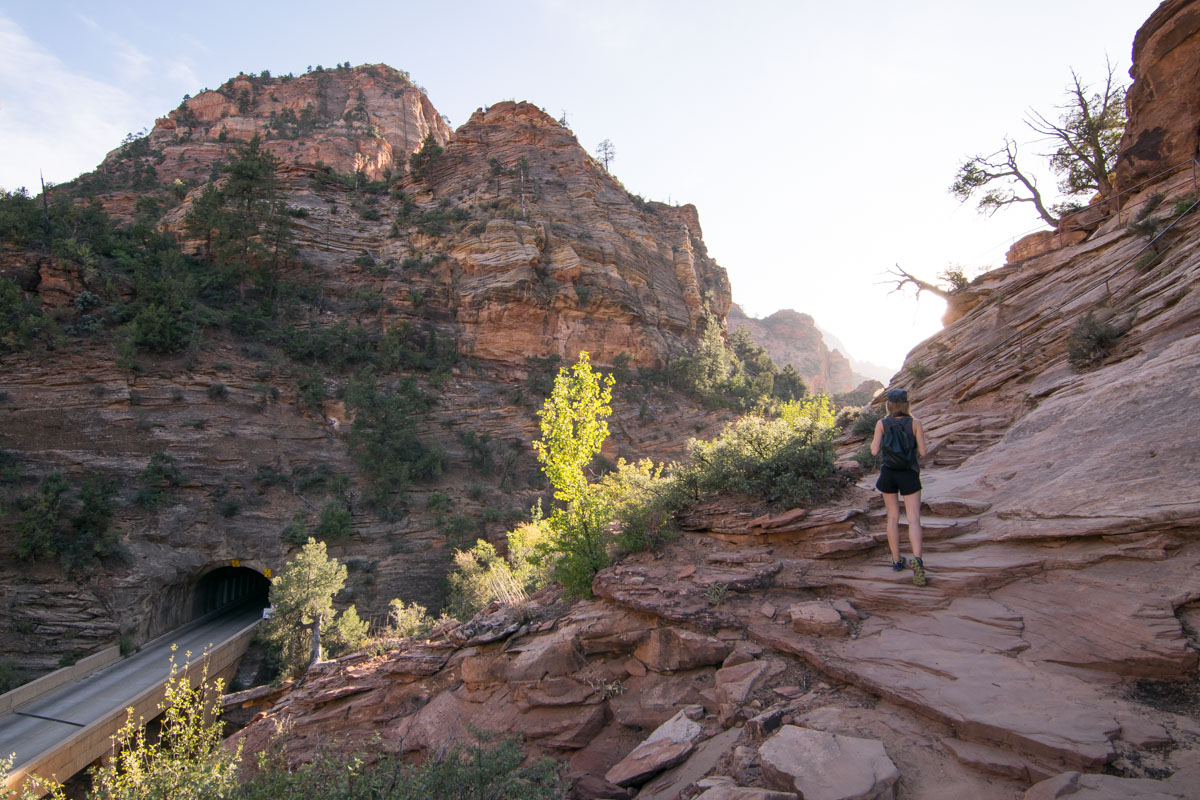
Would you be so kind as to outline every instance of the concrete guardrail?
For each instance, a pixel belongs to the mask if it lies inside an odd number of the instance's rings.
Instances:
[[[165,684],[159,684],[146,690],[118,709],[91,723],[60,743],[29,760],[10,775],[5,788],[18,790],[30,774],[52,779],[56,776],[63,780],[79,772],[111,751],[113,735],[125,724],[129,708],[133,708],[133,718],[149,721],[159,715],[159,705],[165,697]],[[230,673],[245,651],[259,623],[255,621],[215,646],[203,657],[189,664],[186,675],[193,686],[198,685],[206,662],[210,680]]]
[[[14,711],[39,699],[50,692],[86,677],[115,662],[121,657],[119,646],[112,646],[77,661],[74,665],[61,668],[10,691],[0,695],[0,715]]]

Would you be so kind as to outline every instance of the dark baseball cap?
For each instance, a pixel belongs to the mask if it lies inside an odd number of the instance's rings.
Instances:
[[[887,397],[887,402],[908,402],[908,395],[906,390],[902,389],[893,389],[888,392]]]

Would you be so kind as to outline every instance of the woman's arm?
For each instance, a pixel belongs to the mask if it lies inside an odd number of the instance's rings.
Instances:
[[[878,456],[881,448],[881,444],[883,429],[882,418],[875,423],[874,436],[870,448],[871,456]]]
[[[923,429],[920,423],[914,418],[913,423],[913,428],[915,439],[916,439],[919,456],[923,458],[927,455],[926,444]]]

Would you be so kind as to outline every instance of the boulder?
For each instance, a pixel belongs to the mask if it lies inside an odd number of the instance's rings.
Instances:
[[[650,634],[647,640],[635,650],[634,655],[648,668],[657,672],[684,670],[721,663],[733,649],[733,644],[708,636],[674,628],[656,628]]]
[[[882,742],[839,735],[787,725],[758,748],[764,781],[771,788],[797,792],[806,800],[894,800],[899,772],[885,751]]]
[[[701,725],[690,718],[688,712],[697,715],[702,711],[697,707],[689,707],[665,722],[627,756],[607,771],[604,779],[619,786],[630,786],[643,783],[654,775],[683,761],[692,751],[702,731]]]
[[[845,635],[848,631],[840,613],[831,604],[821,601],[812,601],[792,605],[789,610],[792,629],[798,633],[821,636],[829,635],[836,636]]]
[[[730,783],[712,787],[697,797],[696,800],[797,800],[798,796],[794,793],[774,791],[765,789],[743,787]]]
[[[722,724],[727,725],[737,718],[751,695],[759,686],[770,668],[770,663],[763,661],[753,661],[723,668],[717,671],[714,695],[719,705],[718,713]]]

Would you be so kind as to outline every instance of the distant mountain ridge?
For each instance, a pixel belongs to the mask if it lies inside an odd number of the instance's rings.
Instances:
[[[838,338],[818,324],[817,328],[821,333],[828,347],[841,353],[849,360],[852,370],[856,373],[871,379],[878,380],[886,385],[897,371],[898,367],[891,367],[855,358]]]
[[[756,343],[762,346],[780,368],[790,363],[799,373],[811,390],[838,394],[851,391],[870,378],[856,371],[851,360],[837,348],[831,348],[827,342],[827,336],[818,328],[810,315],[789,309],[782,309],[760,320],[747,316],[740,306],[734,302],[726,318],[727,328],[731,333],[739,328],[746,328]],[[886,381],[890,373],[879,380]]]

